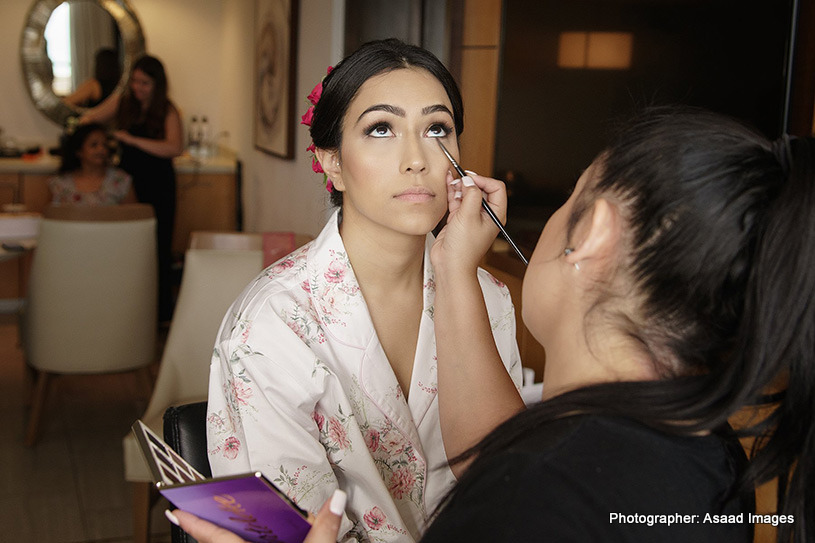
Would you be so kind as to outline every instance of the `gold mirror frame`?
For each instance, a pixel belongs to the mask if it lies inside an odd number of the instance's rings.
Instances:
[[[61,4],[64,0],[35,0],[28,14],[21,40],[21,60],[23,75],[29,94],[37,109],[57,124],[64,126],[69,117],[77,116],[82,113],[82,109],[66,104],[52,90],[50,82],[45,80],[41,67],[51,65],[46,53],[44,32],[46,25],[54,9]],[[114,92],[120,91],[125,85],[133,63],[145,52],[145,42],[140,23],[127,0],[87,0],[95,3],[108,12],[117,23],[122,40],[123,56],[122,77]]]

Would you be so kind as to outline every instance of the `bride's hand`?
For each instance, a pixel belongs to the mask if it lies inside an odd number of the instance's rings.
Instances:
[[[309,521],[312,522],[312,527],[303,543],[335,543],[338,537],[347,495],[342,490],[335,490],[334,494],[327,500],[316,516],[310,515]],[[169,510],[165,513],[170,521],[177,525],[201,543],[248,543],[236,534],[182,510],[175,510],[171,512]]]

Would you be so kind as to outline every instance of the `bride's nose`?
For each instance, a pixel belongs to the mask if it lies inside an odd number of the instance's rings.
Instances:
[[[415,137],[408,137],[404,143],[404,146],[400,171],[403,173],[420,173],[425,171],[427,167],[427,161],[426,150],[422,144],[421,138]]]

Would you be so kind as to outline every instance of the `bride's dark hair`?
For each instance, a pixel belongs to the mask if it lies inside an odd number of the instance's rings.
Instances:
[[[335,67],[324,79],[322,94],[314,110],[310,133],[315,146],[327,150],[340,150],[342,133],[342,124],[346,111],[362,85],[369,79],[380,74],[403,68],[421,68],[433,75],[443,86],[451,102],[456,134],[460,135],[464,129],[463,116],[463,104],[460,92],[454,79],[442,62],[429,51],[392,38],[366,43],[339,63]],[[336,190],[331,190],[331,202],[338,206],[342,204],[342,193]]]

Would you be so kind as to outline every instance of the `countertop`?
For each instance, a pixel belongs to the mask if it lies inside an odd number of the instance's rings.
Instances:
[[[235,154],[232,150],[221,148],[216,156],[200,159],[194,158],[186,151],[181,156],[174,158],[174,163],[177,173],[231,173],[235,171],[237,159]],[[55,173],[59,166],[59,158],[46,153],[42,153],[31,158],[0,158],[0,173],[16,173],[49,174]]]

